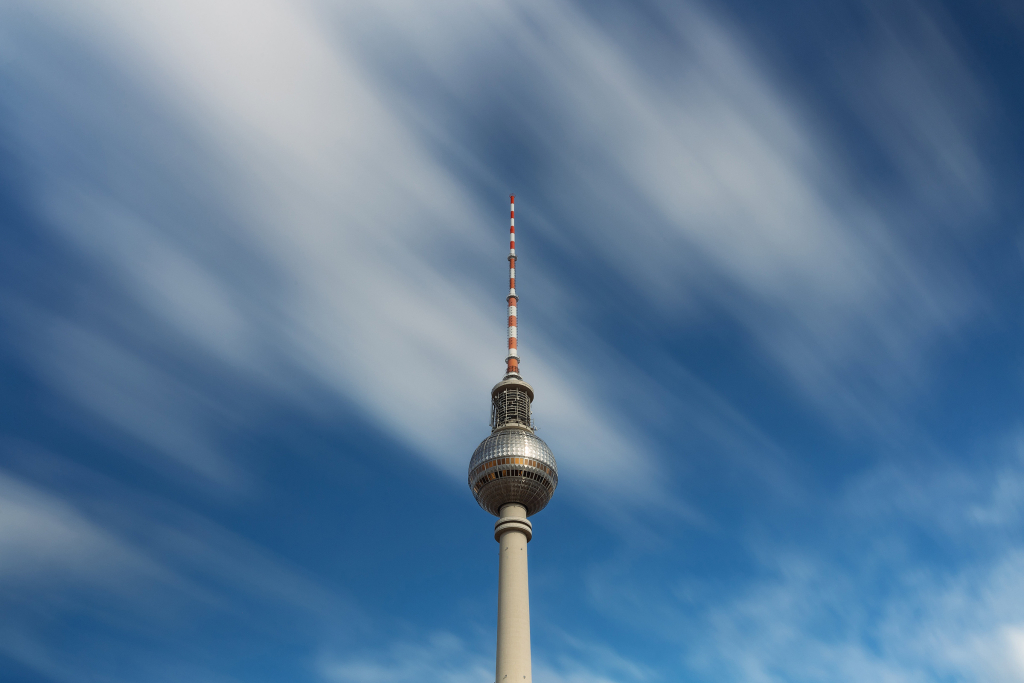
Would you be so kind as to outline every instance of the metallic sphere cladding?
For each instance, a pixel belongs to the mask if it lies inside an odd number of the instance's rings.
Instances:
[[[529,517],[545,507],[551,499],[558,482],[557,466],[553,455],[546,443],[528,430],[519,428],[509,428],[495,431],[478,446],[470,461],[468,483],[479,505],[492,514],[499,515],[501,506],[510,503],[523,504]]]

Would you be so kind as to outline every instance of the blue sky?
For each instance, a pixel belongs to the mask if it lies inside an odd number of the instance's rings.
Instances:
[[[560,490],[536,518],[530,556],[534,668],[537,683],[1024,681],[1024,432],[1022,404],[1024,13],[1017,3],[814,2],[438,2],[51,0],[0,5],[0,679],[15,682],[491,682],[493,670],[497,567],[491,517],[477,507],[464,481],[470,454],[488,432],[488,389],[503,373],[508,193],[517,194],[521,352],[540,432],[559,460]]]

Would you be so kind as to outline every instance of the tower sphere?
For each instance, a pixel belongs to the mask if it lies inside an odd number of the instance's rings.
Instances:
[[[527,517],[537,513],[547,505],[558,483],[557,464],[548,445],[533,433],[529,408],[533,397],[532,387],[517,377],[507,377],[492,389],[492,434],[482,441],[475,451],[469,464],[468,483],[479,505],[485,510],[497,516],[503,504],[518,503],[525,506]]]
[[[513,503],[523,504],[529,517],[544,508],[548,503],[557,485],[557,471],[555,461],[551,451],[545,442],[527,430],[509,429],[493,433],[478,446],[471,459],[469,473],[469,485],[479,505],[485,510],[497,516],[502,505]]]

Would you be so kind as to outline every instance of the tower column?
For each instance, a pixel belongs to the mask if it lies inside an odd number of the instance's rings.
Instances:
[[[497,622],[496,683],[532,683],[527,545],[532,537],[532,523],[526,518],[543,510],[550,500],[558,484],[557,463],[549,447],[534,432],[530,413],[535,391],[519,374],[518,334],[518,296],[515,289],[516,267],[514,212],[514,196],[510,196],[508,327],[508,348],[505,377],[491,389],[491,434],[480,443],[470,460],[467,479],[469,487],[480,506],[489,513],[499,517],[494,528],[494,537],[499,543],[499,592]]]
[[[495,526],[495,539],[500,543],[496,676],[495,683],[532,683],[532,673],[530,639],[527,546],[532,537],[532,525],[527,518],[526,509],[522,504],[504,504],[500,509],[500,517]]]

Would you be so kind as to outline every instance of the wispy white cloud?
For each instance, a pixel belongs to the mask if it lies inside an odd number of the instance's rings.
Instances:
[[[609,618],[677,649],[683,665],[695,675],[714,680],[741,680],[754,682],[883,680],[904,683],[944,679],[1010,682],[1024,680],[1019,664],[1020,629],[1024,623],[1024,545],[1016,541],[1024,516],[1015,492],[1024,474],[1017,435],[984,458],[974,457],[971,466],[933,462],[927,471],[883,465],[851,482],[825,506],[814,505],[821,531],[808,535],[807,529],[770,533],[756,524],[746,538],[747,551],[757,560],[753,571],[741,570],[729,578],[657,572],[653,581],[636,561],[621,560],[587,569],[591,605]]]
[[[625,656],[608,643],[590,641],[553,629],[546,629],[544,633],[552,633],[556,636],[551,639],[564,654],[552,657],[551,661],[541,660],[536,667],[537,671],[535,678],[539,681],[563,682],[568,683],[578,681],[639,681],[658,680],[658,675],[653,668],[644,663],[636,661]]]
[[[517,109],[523,132],[549,155],[537,187],[553,189],[546,202],[577,222],[551,229],[576,248],[600,255],[604,271],[625,279],[648,304],[659,303],[662,315],[688,317],[697,293],[735,316],[802,390],[834,415],[880,420],[879,401],[915,385],[926,365],[921,353],[966,320],[977,295],[965,273],[933,252],[923,260],[903,238],[933,222],[931,233],[958,228],[936,220],[954,213],[961,222],[984,214],[989,207],[991,181],[980,152],[988,111],[985,94],[939,21],[913,5],[867,11],[870,48],[847,56],[832,75],[847,87],[853,117],[873,132],[880,158],[897,168],[889,188],[878,187],[850,157],[847,142],[778,71],[763,67],[748,40],[694,4],[662,10],[660,30],[672,37],[660,60],[598,24],[570,4],[532,3],[471,8],[455,4],[441,10],[408,8],[389,16],[386,35],[424,60],[431,85],[457,104],[439,110],[458,120],[485,95]],[[500,54],[514,54],[515,69],[505,67]],[[447,130],[446,144],[459,147],[458,134]],[[489,86],[497,71],[511,83]],[[509,89],[528,99],[518,104]]]
[[[162,84],[155,95],[175,108],[184,129],[200,134],[230,174],[215,180],[229,225],[208,225],[214,237],[223,230],[242,240],[268,264],[265,282],[277,282],[254,303],[249,299],[251,274],[239,279],[228,255],[184,251],[187,217],[156,213],[112,187],[53,168],[38,169],[44,182],[36,189],[46,216],[71,243],[107,272],[117,273],[126,292],[141,308],[238,373],[272,391],[297,392],[309,380],[353,398],[383,427],[451,473],[460,473],[487,417],[477,392],[489,388],[501,364],[501,300],[487,300],[431,263],[439,243],[453,240],[482,255],[484,247],[499,242],[500,227],[487,232],[480,210],[395,114],[355,59],[336,45],[309,6],[270,2],[259,5],[226,3],[201,9],[206,22],[192,21],[196,7],[95,5],[39,11],[47,19],[105,44],[98,51],[139,71],[138,78]],[[563,457],[591,465],[579,470],[600,484],[615,481],[622,491],[642,492],[650,488],[643,463],[650,458],[623,429],[599,417],[575,380],[582,367],[536,363],[536,378],[549,393],[549,420],[592,439]],[[156,388],[152,394],[131,391],[131,416],[144,411],[169,416],[161,422],[136,419],[106,409],[101,415],[184,458],[216,468],[219,458],[202,448],[168,444],[166,437],[204,430],[202,424],[184,425],[173,416],[197,413],[180,391],[181,407],[167,406]],[[69,395],[83,402],[91,389],[104,396],[119,380],[104,374],[111,364],[85,364],[88,373]],[[182,185],[160,190],[187,198],[189,182],[171,160],[125,149],[135,163],[159,165]],[[99,127],[94,134],[124,146],[120,131]],[[58,336],[42,347],[56,352],[72,339]],[[65,371],[54,361],[50,376],[65,377]],[[636,467],[627,467],[621,455],[630,451]],[[110,346],[125,359],[133,353]]]
[[[222,619],[234,624],[236,634],[249,630],[271,632],[282,614],[293,615],[296,630],[317,638],[322,630],[359,616],[346,597],[324,586],[282,558],[203,517],[155,497],[116,484],[66,460],[21,445],[5,443],[5,460],[34,462],[34,467],[75,481],[77,491],[70,495],[64,486],[50,489],[7,471],[0,471],[0,644],[0,651],[12,660],[55,680],[80,681],[84,669],[98,674],[106,668],[93,659],[123,647],[122,639],[156,631],[163,633],[163,651],[155,652],[141,645],[136,652],[120,651],[122,670],[146,670],[172,658],[174,632],[195,619]],[[86,637],[79,633],[63,642],[50,639],[48,628],[52,622],[89,620],[107,626]],[[216,668],[193,663],[194,676],[216,676]],[[83,650],[77,646],[83,636],[92,644]],[[130,625],[128,631],[118,631],[116,625]]]
[[[5,512],[0,521],[0,581],[6,585],[40,583],[51,586],[56,574],[62,579],[85,579],[106,584],[108,588],[114,587],[125,573],[154,577],[167,577],[158,565],[110,532],[91,522],[66,502],[3,473],[0,477],[0,494]]]
[[[446,632],[432,633],[420,643],[395,642],[387,651],[348,658],[323,656],[319,665],[319,671],[324,680],[340,683],[422,683],[433,681],[457,683],[472,681],[477,683],[494,679],[493,643],[485,655],[480,649],[471,647],[458,637]],[[623,683],[648,680],[649,671],[623,658],[610,647],[563,636],[560,640],[573,655],[566,654],[554,662],[533,659],[533,679],[539,683]]]
[[[864,584],[859,583],[850,568],[790,558],[779,562],[780,578],[759,584],[741,598],[713,610],[708,614],[709,637],[693,647],[687,662],[702,672],[726,670],[744,680],[761,682],[831,680],[838,681],[881,680],[899,682],[923,681],[952,676],[965,680],[1023,681],[1016,635],[1024,622],[1021,553],[1015,551],[993,566],[949,576],[912,570],[899,578],[895,595],[881,605],[865,604]]]
[[[98,333],[66,321],[39,316],[28,322],[35,338],[25,340],[40,375],[56,389],[83,407],[92,418],[103,420],[144,447],[132,446],[128,451],[144,459],[154,452],[163,457],[155,465],[157,469],[176,474],[198,474],[224,486],[236,487],[244,481],[244,475],[218,449],[213,439],[213,425],[224,417],[216,403],[160,365]]]
[[[479,400],[501,363],[500,303],[485,298],[473,277],[456,277],[436,260],[451,243],[482,263],[492,258],[501,233],[458,176],[434,153],[438,144],[478,168],[488,167],[441,115],[429,121],[415,114],[418,92],[404,91],[355,27],[414,56],[457,105],[471,105],[485,76],[476,65],[515,62],[543,107],[522,111],[521,124],[548,144],[553,168],[569,172],[562,191],[535,204],[556,210],[610,196],[623,197],[615,216],[645,216],[624,224],[564,225],[553,239],[575,240],[668,320],[690,319],[694,298],[708,300],[740,321],[801,389],[834,415],[884,421],[893,414],[885,397],[915,384],[935,340],[964,322],[977,295],[965,278],[945,276],[947,263],[925,263],[903,244],[896,224],[908,215],[857,187],[841,143],[730,28],[696,5],[666,11],[663,26],[677,47],[671,74],[569,3],[417,6],[325,5],[222,2],[214,3],[53,3],[19,11],[80,38],[102,59],[123,65],[131,87],[168,109],[167,129],[215,161],[216,172],[200,171],[199,181],[162,146],[135,149],[128,131],[146,125],[129,117],[112,125],[93,112],[78,121],[122,156],[104,158],[100,174],[86,160],[69,173],[61,163],[37,169],[36,200],[57,233],[119,282],[131,301],[203,352],[265,391],[299,398],[310,381],[355,400],[375,422],[457,477],[486,419]],[[933,188],[968,215],[987,207],[987,174],[975,143],[986,100],[939,23],[915,9],[909,43],[882,11],[875,27],[888,50],[874,51],[854,67],[890,78],[866,77],[875,107],[859,112],[909,182]],[[540,273],[553,295],[524,303],[524,340],[532,379],[542,393],[544,434],[567,465],[599,489],[638,501],[667,500],[658,482],[659,451],[601,390],[601,381],[640,383],[636,368],[612,348],[578,333],[569,349],[557,336],[529,327],[531,307],[548,320],[566,319],[558,304],[580,293],[556,273]],[[169,457],[225,482],[230,467],[211,444],[204,392],[162,375],[159,364],[94,320],[75,320],[39,330],[82,328],[79,335],[52,335],[34,353],[71,398]],[[164,185],[144,189],[186,201],[201,194],[226,220],[203,225],[214,243],[240,242],[258,256],[265,278],[240,269],[230,253],[197,248],[191,215],[139,200],[145,194],[105,180],[117,166],[160,169]],[[12,35],[11,48],[45,73],[38,96],[74,113],[61,88],[60,64],[35,60],[34,48]],[[725,401],[695,401],[698,423],[735,423]],[[31,157],[58,159],[74,152],[27,133],[23,143]],[[109,363],[76,362],[79,372],[69,373],[59,359],[84,358],[102,347]],[[540,210],[525,223],[550,224],[553,218]],[[590,330],[591,321],[573,317],[564,324]],[[94,100],[125,95],[95,92]]]
[[[765,567],[772,577],[756,581],[737,596],[700,611],[704,636],[688,648],[687,662],[699,671],[726,671],[749,681],[876,680],[907,682],[949,677],[971,681],[1024,681],[1020,660],[1020,631],[1024,616],[1024,546],[1007,542],[1024,519],[1020,506],[1008,505],[1007,490],[1018,487],[1022,473],[1019,453],[1013,450],[993,471],[981,466],[970,472],[949,465],[927,475],[884,467],[862,478],[839,502],[835,525],[844,529],[845,549],[837,551],[825,548],[790,551],[762,548]],[[933,558],[913,540],[924,536],[936,545],[936,553],[952,552],[956,560]]]
[[[352,658],[323,657],[318,668],[324,680],[340,683],[410,683],[416,681],[451,681],[455,683],[484,681],[493,679],[493,664],[488,664],[487,658],[468,650],[462,640],[449,633],[439,632],[431,635],[422,643],[395,643],[388,652],[382,654]]]
[[[515,58],[547,105],[542,112],[522,112],[522,124],[550,142],[555,165],[571,169],[572,202],[587,201],[627,182],[637,202],[627,210],[660,219],[619,229],[564,228],[635,287],[631,295],[660,303],[664,316],[678,316],[677,303],[705,286],[684,270],[694,264],[713,288],[702,292],[737,317],[802,388],[828,408],[870,415],[879,386],[914,373],[931,339],[963,320],[969,288],[937,277],[893,236],[892,216],[853,189],[837,146],[729,30],[696,6],[674,10],[664,17],[683,60],[669,81],[571,4],[401,6],[316,6],[266,0],[256,3],[55,3],[21,11],[78,36],[102,57],[124,65],[139,89],[171,110],[173,122],[221,167],[204,182],[215,183],[218,210],[230,220],[204,229],[246,243],[268,268],[256,306],[250,299],[252,273],[239,277],[228,253],[196,253],[184,238],[190,216],[139,205],[139,197],[98,180],[52,167],[39,169],[38,202],[63,237],[120,280],[137,304],[203,350],[273,392],[291,392],[310,379],[356,400],[376,422],[455,475],[485,420],[479,395],[493,381],[501,347],[500,305],[435,263],[442,245],[455,242],[483,263],[499,241],[500,228],[484,229],[489,216],[433,152],[438,140],[472,159],[456,131],[412,115],[414,99],[385,77],[354,26],[402,45],[460,101],[468,101],[482,74],[473,65]],[[615,408],[594,386],[594,364],[621,383],[633,380],[617,352],[578,335],[579,349],[564,349],[541,329],[532,329],[531,379],[544,391],[544,417],[561,457],[596,485],[641,501],[656,488],[657,455],[628,421],[604,418]],[[891,102],[925,139],[913,149],[948,160],[940,180],[966,209],[983,205],[985,174],[970,137],[981,103],[961,111],[941,80],[923,72],[928,57],[902,55],[921,67],[901,69],[899,78],[920,84],[930,95]],[[183,424],[195,411],[182,391],[175,394],[184,407],[167,409],[167,392],[132,392],[132,414],[100,409],[105,417],[179,457],[217,469],[218,457],[195,444],[169,443],[168,434],[202,433],[203,424]],[[136,165],[161,167],[172,183],[157,190],[185,201],[196,191],[182,166],[157,150],[130,149],[123,129],[144,125],[132,120],[110,123],[83,121]],[[933,24],[921,49],[940,52],[968,88],[971,76]],[[528,304],[552,320],[562,316],[550,306],[572,293],[558,293]],[[911,123],[936,107],[941,111],[932,132]],[[119,383],[94,364],[89,386]],[[33,48],[12,37],[13,44],[31,61]],[[558,287],[569,286],[558,277],[540,275]],[[168,421],[136,419],[166,412]],[[72,152],[48,149],[41,159]],[[590,156],[600,163],[566,164]],[[554,145],[555,131],[571,131]]]

